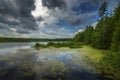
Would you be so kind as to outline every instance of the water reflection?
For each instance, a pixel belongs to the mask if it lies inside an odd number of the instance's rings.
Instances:
[[[28,43],[24,42],[25,43],[21,42],[23,43],[0,43],[0,55],[2,55],[11,54],[16,52],[21,49],[28,49],[32,47],[35,43],[35,42]],[[39,42],[42,44],[47,44],[47,42]]]
[[[11,54],[8,54],[3,56],[2,54],[0,57],[0,80],[98,80],[97,77],[97,75],[94,75],[92,72],[96,71],[95,70],[93,66],[85,62],[79,51],[75,50],[71,50],[67,48],[62,48],[58,49],[54,48],[42,49],[38,51],[34,49],[30,48],[30,44],[26,46],[26,44],[22,46],[17,46],[20,48],[15,52]],[[6,50],[8,49],[7,47]]]

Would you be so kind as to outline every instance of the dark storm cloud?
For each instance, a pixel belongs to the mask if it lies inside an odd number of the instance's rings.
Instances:
[[[16,3],[17,4],[20,6],[19,11],[20,16],[23,17],[31,17],[31,11],[35,9],[34,0],[17,0]]]
[[[17,25],[18,23],[18,22],[14,20],[15,21],[9,21],[8,18],[4,17],[2,16],[4,15],[0,16],[0,23],[11,25]]]
[[[14,33],[23,35],[26,34],[26,35],[33,34],[35,30],[35,33],[37,29],[40,32],[42,32],[42,30],[43,28],[43,31],[46,30],[47,33],[44,32],[40,34],[44,36],[44,33],[46,34],[49,36],[50,33],[52,33],[52,35],[56,34],[56,36],[63,33],[63,29],[65,33],[64,34],[65,35],[69,34],[69,32],[70,30],[71,34],[75,26],[82,26],[85,28],[86,25],[90,25],[94,23],[98,18],[98,12],[100,5],[104,2],[108,2],[108,6],[110,10],[113,10],[116,5],[117,7],[117,5],[120,0],[0,0],[0,34],[6,33],[7,34],[11,33],[13,31]],[[60,23],[63,22],[63,24],[68,24],[66,25],[56,25],[56,23]],[[39,34],[35,34],[32,36],[38,35],[40,35]],[[73,26],[72,27],[71,29],[69,25]],[[51,29],[50,29],[47,27],[51,27]],[[61,29],[61,31],[57,31],[60,30]],[[68,33],[67,30],[69,30]],[[56,27],[53,26],[58,26]],[[37,21],[37,25],[36,23]],[[61,26],[62,28],[60,28]],[[56,32],[55,30],[56,28]],[[63,35],[62,36],[63,38]]]
[[[28,30],[35,30],[37,29],[37,25],[35,20],[33,16],[31,15],[31,11],[35,9],[34,0],[0,0],[0,23],[7,24],[10,26],[8,27],[14,27],[14,25],[16,29],[19,29],[19,27],[24,28],[25,31],[26,29],[26,33],[30,31]],[[0,26],[2,26],[1,24]],[[18,31],[19,33],[19,30]]]
[[[110,1],[106,0],[42,0],[42,2],[43,6],[48,8],[49,10],[50,11],[51,11],[49,16],[53,16],[51,17],[57,18],[58,21],[61,21],[59,20],[66,22],[64,23],[69,23],[73,25],[88,25],[93,23],[93,19],[94,21],[98,14],[99,13],[97,13],[100,6],[103,2],[108,2],[108,5],[112,10],[115,6],[116,2],[120,1],[118,0],[108,0]]]
[[[61,9],[65,8],[64,9],[66,8],[66,4],[64,0],[42,0],[43,6],[44,6],[50,9],[53,9],[57,7],[57,8]]]
[[[36,20],[38,21],[41,21],[45,19],[41,16],[40,16],[39,17],[38,16]]]

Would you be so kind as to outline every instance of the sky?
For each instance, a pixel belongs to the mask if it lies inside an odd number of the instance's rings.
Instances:
[[[99,17],[98,16],[98,11],[100,7],[100,6],[103,2],[107,2],[108,4],[108,9],[109,11],[113,11],[116,6],[119,2],[120,0],[0,0],[0,36],[9,37],[15,37],[34,38],[71,38],[75,36],[75,34],[85,29],[87,25],[91,25],[95,27],[98,22]]]

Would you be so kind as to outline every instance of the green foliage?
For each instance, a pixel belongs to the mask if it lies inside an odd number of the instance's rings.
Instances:
[[[113,51],[117,51],[120,50],[120,19],[116,25],[115,31],[114,31],[112,39],[112,46],[111,47]]]
[[[107,6],[108,6],[107,2],[106,2],[102,3],[102,4],[99,10],[99,16],[102,17],[103,17],[105,13],[107,10]]]
[[[76,35],[74,39],[75,42],[83,42],[84,40],[84,32],[80,32],[77,34]]]
[[[49,42],[47,45],[45,44],[36,43],[34,46],[35,49],[46,48],[52,47],[59,48],[63,47],[76,48],[81,48],[81,45],[83,44],[76,42],[60,42],[62,43],[56,42],[58,43],[53,42]]]
[[[102,75],[104,72],[104,77],[108,78],[112,80],[120,80],[120,64],[119,63],[120,59],[119,55],[120,57],[120,52],[116,52],[108,51],[105,55],[103,59],[102,58],[100,62],[98,66],[97,64],[97,68],[100,69]]]
[[[92,26],[87,26],[86,30],[82,32],[80,32],[74,37],[74,41],[77,42],[84,42],[86,44],[90,44],[92,41],[93,30],[94,30]]]
[[[38,43],[37,42],[34,46],[35,49],[46,48],[47,48],[47,46],[43,44]]]
[[[74,38],[74,41],[77,42],[82,42],[86,44],[91,44],[92,42],[93,36],[93,32],[94,30],[92,26],[86,26],[88,27],[84,30],[86,31],[80,32],[77,34],[76,35]]]
[[[51,39],[43,38],[45,39],[35,38],[14,38],[4,37],[0,37],[0,43],[11,42],[41,42],[54,41],[59,41],[57,42],[62,41],[72,41],[72,38],[63,38]]]
[[[98,70],[100,71],[96,71],[104,76],[102,77],[112,80],[120,80],[120,63],[119,65],[120,57],[120,3],[117,8],[115,10],[113,15],[111,16],[107,16],[103,18],[101,18],[101,19],[93,30],[91,29],[92,30],[90,34],[88,26],[85,31],[76,35],[78,36],[74,38],[80,38],[78,39],[73,39],[75,40],[79,40],[77,41],[83,40],[80,42],[83,42],[87,44],[92,44],[93,47],[100,49],[111,49],[114,51],[105,52],[101,52],[105,54],[104,55],[104,57],[100,59],[102,60],[96,60],[99,59],[99,52],[95,52],[89,51],[86,49],[84,50],[87,52],[93,53],[89,55],[89,62],[90,60],[95,61],[91,63],[94,64],[94,62],[97,70]],[[101,17],[103,15],[102,13]],[[97,61],[99,61],[99,62],[95,62]],[[90,37],[91,35],[91,39]],[[96,64],[97,63],[97,66]]]
[[[92,39],[93,31],[94,30],[92,26],[87,26],[86,30],[84,32],[84,38],[85,40],[83,41],[87,44],[91,44],[92,43]]]
[[[104,18],[101,18],[101,19],[98,23],[94,29],[93,28],[92,26],[88,26],[83,32],[79,32],[74,38],[74,41],[78,42],[82,42],[86,44],[89,44],[96,48],[101,49],[110,49],[110,48],[115,51],[120,50],[120,3],[117,8],[116,6],[116,8],[113,14],[114,15],[108,16],[104,16]],[[100,13],[102,17],[104,15],[107,7],[107,3],[103,3],[100,8],[101,13]]]
[[[114,21],[114,25],[115,25],[113,34],[112,38],[111,49],[114,51],[119,51],[120,49],[120,14],[119,16],[120,12],[120,2],[117,8],[116,8],[114,12],[115,14],[113,16]]]
[[[109,49],[111,43],[111,39],[113,32],[114,29],[112,19],[111,17],[105,17],[105,18],[100,20],[95,29],[93,37],[94,37],[94,40],[92,44],[94,48],[95,47],[101,49]]]
[[[81,46],[81,44],[80,43],[72,42],[67,42],[57,43],[53,43],[51,42],[46,45],[49,47],[51,46],[52,47],[58,48],[63,47],[76,48],[80,48]]]
[[[83,55],[87,56],[85,58],[86,63],[87,62],[90,63],[95,66],[96,70],[96,72],[94,73],[101,74],[103,76],[101,80],[105,80],[103,79],[108,80],[120,80],[120,63],[119,65],[120,61],[119,63],[120,59],[120,52],[115,52],[108,50],[102,50],[93,48],[89,46],[83,46],[83,49],[82,47],[81,52],[85,53]]]

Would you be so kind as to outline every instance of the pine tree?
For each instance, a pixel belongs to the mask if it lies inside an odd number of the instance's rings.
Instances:
[[[107,6],[108,6],[107,2],[103,2],[105,3],[102,3],[99,9],[99,16],[103,18],[107,10]]]
[[[113,17],[115,25],[114,23],[114,30],[112,40],[111,48],[112,50],[117,51],[120,49],[120,2],[118,6],[116,9],[115,9]]]

